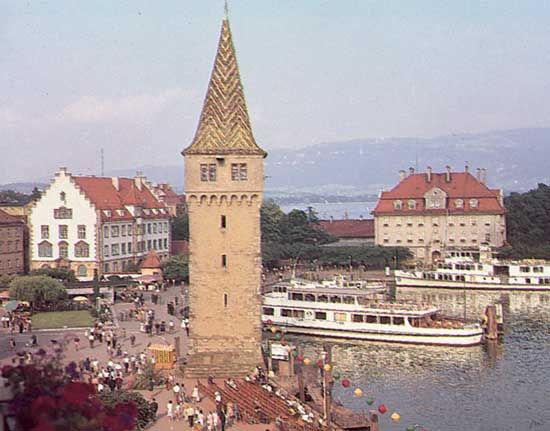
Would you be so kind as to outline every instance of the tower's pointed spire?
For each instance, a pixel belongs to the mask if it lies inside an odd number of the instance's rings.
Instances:
[[[227,14],[223,21],[219,43],[214,65],[196,133],[191,145],[183,151],[183,155],[194,154],[234,154],[267,155],[256,143],[252,131],[248,114],[234,48]]]

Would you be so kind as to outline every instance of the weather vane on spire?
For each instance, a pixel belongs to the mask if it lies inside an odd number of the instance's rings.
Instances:
[[[228,18],[228,0],[224,0],[224,8],[225,18]]]

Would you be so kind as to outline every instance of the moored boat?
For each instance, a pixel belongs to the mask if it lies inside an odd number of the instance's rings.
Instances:
[[[452,256],[439,263],[433,270],[411,271],[395,271],[395,283],[397,287],[433,288],[479,290],[511,290],[534,291],[550,291],[550,262],[539,260],[508,261],[493,259],[486,261],[476,261],[471,258],[460,256]]]
[[[290,333],[387,342],[457,346],[468,346],[482,343],[483,331],[478,323],[466,323],[457,319],[442,318],[437,307],[406,303],[383,302],[380,291],[354,287],[340,287],[302,283],[282,283],[275,286],[272,291],[263,295],[262,322],[266,325],[275,325]]]

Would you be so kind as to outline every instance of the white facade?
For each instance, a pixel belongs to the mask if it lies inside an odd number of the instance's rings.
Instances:
[[[29,221],[30,229],[30,249],[31,269],[37,269],[46,265],[52,267],[62,258],[71,262],[70,268],[75,270],[76,274],[88,279],[93,278],[93,270],[90,274],[90,269],[98,259],[97,248],[97,217],[95,207],[75,185],[69,173],[62,169],[55,176],[50,186],[30,210]],[[75,246],[78,242],[88,245],[88,255],[76,256]],[[45,244],[51,244],[51,253],[46,252]],[[67,251],[66,256],[62,250],[65,245]],[[79,227],[81,235],[85,238],[79,238]],[[68,210],[63,215],[63,209]],[[86,275],[84,276],[84,268],[86,268]]]

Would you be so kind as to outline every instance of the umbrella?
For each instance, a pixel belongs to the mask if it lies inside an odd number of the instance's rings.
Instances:
[[[73,301],[82,302],[87,302],[88,300],[89,299],[83,296],[77,296],[73,298]]]
[[[12,300],[7,302],[4,305],[4,309],[7,311],[13,311],[17,308],[20,303],[20,302],[16,300]]]

